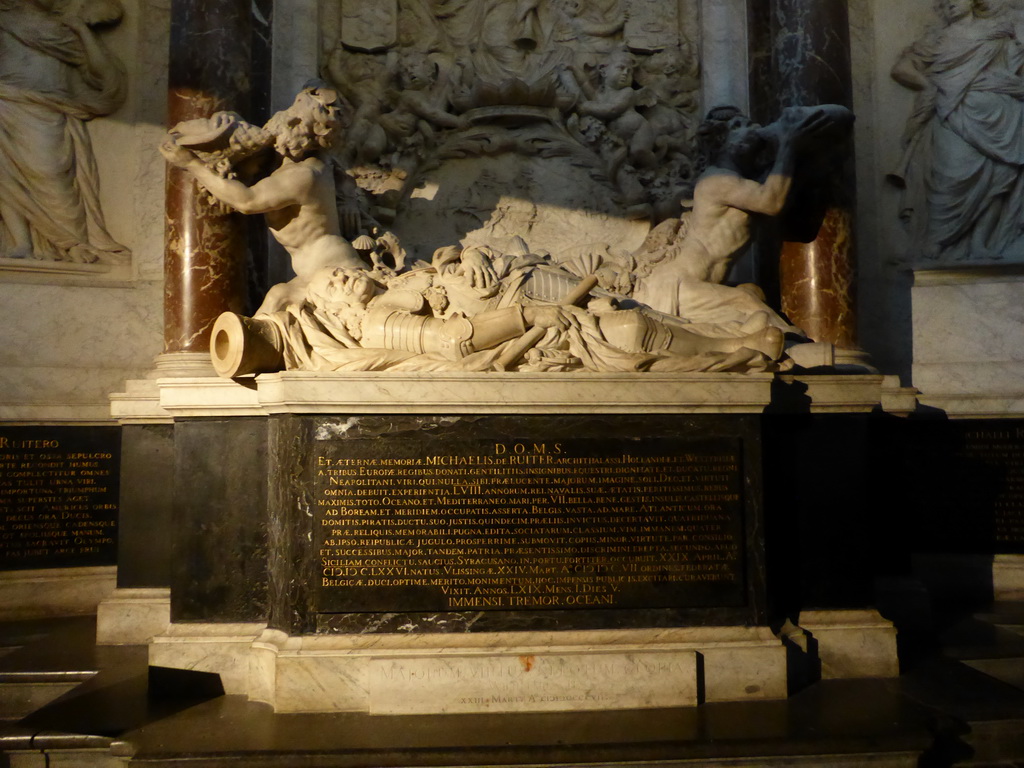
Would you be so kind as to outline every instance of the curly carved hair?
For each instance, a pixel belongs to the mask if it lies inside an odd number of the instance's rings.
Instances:
[[[280,154],[297,159],[311,152],[328,148],[334,140],[342,125],[342,114],[340,101],[337,92],[320,81],[312,81],[303,88],[289,108],[273,115],[264,128],[275,136],[277,150]]]
[[[697,146],[701,168],[705,168],[717,158],[724,149],[730,129],[729,125],[731,120],[738,116],[742,116],[743,112],[735,106],[717,106],[709,111],[697,131]]]

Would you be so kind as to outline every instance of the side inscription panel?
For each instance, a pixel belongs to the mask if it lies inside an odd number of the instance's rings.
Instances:
[[[116,427],[12,427],[0,429],[0,570],[111,565],[117,563],[116,534],[118,514],[120,450],[120,429]]]

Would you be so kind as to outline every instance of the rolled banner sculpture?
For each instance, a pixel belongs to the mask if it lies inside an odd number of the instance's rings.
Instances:
[[[279,330],[273,323],[228,312],[219,315],[211,333],[211,355],[213,366],[218,375],[231,378],[260,373],[278,371],[284,367],[283,342]]]

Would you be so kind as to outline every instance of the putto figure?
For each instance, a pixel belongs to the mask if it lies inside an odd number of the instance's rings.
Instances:
[[[0,256],[86,263],[98,262],[121,263],[130,253],[109,236],[100,207],[98,173],[85,121],[112,113],[124,102],[125,70],[105,46],[97,31],[119,24],[124,12],[118,0],[86,0],[59,14],[55,0],[0,0],[0,241]]]
[[[577,107],[581,115],[596,117],[605,122],[609,131],[623,141],[627,148],[629,159],[636,165],[650,166],[657,162],[653,153],[655,138],[651,125],[636,109],[639,105],[652,106],[654,102],[645,103],[643,90],[633,89],[633,78],[635,63],[633,56],[623,49],[611,53],[602,67],[602,85]]]
[[[324,267],[366,268],[356,251],[341,234],[333,167],[324,153],[336,135],[341,121],[337,92],[320,83],[308,83],[288,109],[274,115],[262,130],[252,127],[232,113],[219,113],[207,120],[189,121],[174,127],[160,150],[168,162],[191,173],[214,197],[244,214],[264,214],[272,234],[290,254],[295,278],[271,288],[257,313],[271,312],[303,300],[310,278]],[[251,185],[229,175],[230,158],[253,154],[270,145],[278,155],[276,169]],[[228,144],[227,157],[209,152],[205,163],[196,147],[218,146]],[[219,157],[219,163],[209,163],[210,157]]]

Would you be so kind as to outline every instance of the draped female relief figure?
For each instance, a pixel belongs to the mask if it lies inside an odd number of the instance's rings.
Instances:
[[[1021,40],[1019,14],[992,0],[942,0],[934,4],[939,23],[903,52],[892,72],[893,79],[918,94],[904,134],[904,155],[890,180],[905,190],[900,213],[909,224],[920,256],[927,261],[963,261],[1024,260],[1024,68],[1024,47]]]
[[[128,249],[113,240],[106,229],[99,201],[99,178],[85,122],[113,112],[124,102],[125,70],[104,44],[100,33],[119,23],[124,13],[119,0],[89,0],[71,4],[53,0],[0,0],[0,257],[59,261],[123,263],[129,256]]]

